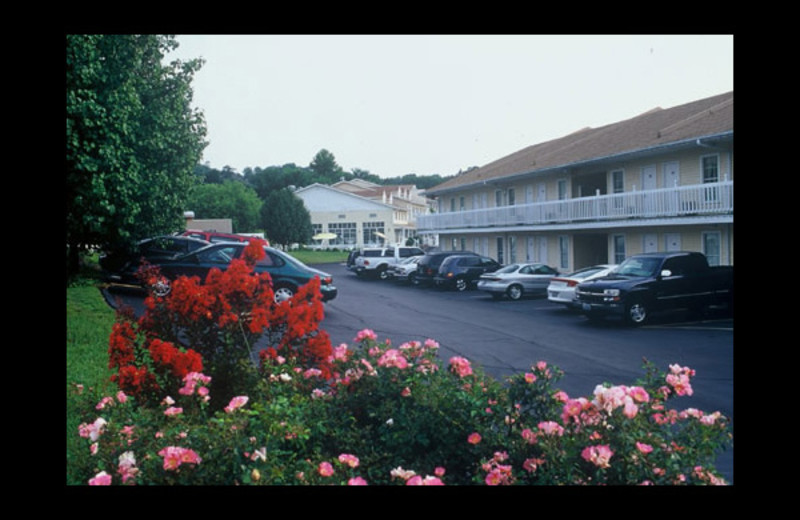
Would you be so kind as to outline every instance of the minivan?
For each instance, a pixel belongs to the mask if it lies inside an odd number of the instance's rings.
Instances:
[[[432,284],[443,261],[448,257],[456,255],[468,255],[479,256],[475,253],[470,251],[438,251],[425,254],[418,262],[416,275],[413,279],[414,285],[428,285]]]

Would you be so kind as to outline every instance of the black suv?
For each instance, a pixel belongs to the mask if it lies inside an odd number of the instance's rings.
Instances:
[[[449,257],[456,255],[463,256],[465,255],[478,256],[477,254],[470,251],[438,251],[427,253],[421,258],[417,264],[417,271],[412,283],[416,285],[425,285],[433,283],[434,279],[437,275],[439,268],[444,260]]]
[[[447,257],[440,266],[437,274],[434,279],[435,284],[440,287],[447,288],[453,288],[460,291],[475,287],[481,275],[493,272],[502,266],[496,261],[488,257],[473,255],[459,255]]]

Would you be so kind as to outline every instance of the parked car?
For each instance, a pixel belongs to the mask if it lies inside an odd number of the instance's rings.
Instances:
[[[424,255],[424,251],[417,247],[410,247],[403,246],[399,247],[377,248],[364,248],[354,260],[354,265],[351,269],[358,275],[372,275],[382,279],[387,279],[389,276],[389,269],[401,260],[408,257]]]
[[[416,273],[418,261],[423,257],[421,256],[413,256],[403,259],[394,265],[388,270],[392,278],[398,281],[402,281],[412,283]]]
[[[519,263],[506,266],[490,274],[484,275],[479,279],[477,289],[490,293],[496,300],[505,296],[513,300],[518,300],[526,295],[544,295],[551,280],[560,274],[556,269],[541,263]]]
[[[497,261],[488,257],[473,255],[454,255],[444,259],[434,280],[437,287],[444,288],[455,289],[459,291],[464,291],[476,286],[480,277],[485,274],[493,272],[502,267]]]
[[[355,271],[356,266],[355,265],[355,261],[361,254],[361,249],[355,249],[350,251],[346,262],[346,269],[351,271]]]
[[[170,236],[160,236],[142,240],[137,245],[133,253],[113,253],[102,255],[99,259],[100,268],[105,272],[105,277],[108,282],[122,284],[138,285],[139,281],[136,274],[142,264],[142,260],[152,263],[165,259],[169,259],[192,252],[209,245],[208,241],[190,237],[174,235]]]
[[[266,272],[271,275],[276,301],[280,302],[290,298],[297,292],[298,288],[308,283],[316,276],[320,277],[322,301],[330,301],[338,295],[330,274],[311,268],[295,258],[268,246],[264,246],[266,256],[254,266],[257,273]],[[159,292],[163,295],[170,291],[170,282],[181,276],[197,276],[204,280],[212,268],[226,270],[233,259],[240,258],[247,244],[243,242],[229,242],[209,245],[194,252],[171,259],[162,260],[156,264],[168,282]]]
[[[182,233],[182,236],[187,236],[202,239],[212,243],[229,242],[248,242],[253,238],[250,236],[212,231],[192,230],[187,230]],[[264,239],[260,239],[265,241],[266,245],[270,243]]]
[[[622,262],[614,272],[609,275],[579,284],[576,291],[583,313],[592,320],[609,314],[619,316],[632,325],[643,325],[654,312],[682,309],[700,313],[710,306],[727,306],[732,309],[734,288],[733,266],[709,266],[706,256],[698,252],[661,252],[635,255]]]
[[[555,303],[563,304],[572,309],[578,307],[576,292],[577,285],[582,282],[605,276],[611,273],[618,266],[615,264],[602,264],[584,268],[563,276],[560,276],[552,279],[547,289],[548,299]]]
[[[438,251],[427,253],[417,262],[417,271],[413,279],[414,285],[428,285],[433,283],[434,279],[438,272],[441,265],[445,258],[455,255],[470,255],[479,256],[475,253],[470,251]]]

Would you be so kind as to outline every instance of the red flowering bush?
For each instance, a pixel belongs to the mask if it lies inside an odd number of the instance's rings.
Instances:
[[[192,349],[180,349],[169,343],[140,334],[140,324],[135,323],[128,312],[118,312],[118,320],[113,326],[109,341],[109,367],[118,371],[111,377],[122,391],[145,402],[157,399],[161,392],[177,388],[179,381],[190,372],[203,370],[202,357]]]
[[[270,276],[266,273],[256,274],[253,266],[265,256],[262,241],[252,240],[246,248],[241,259],[234,259],[226,270],[212,269],[204,281],[197,277],[180,277],[171,283],[170,291],[165,295],[161,292],[163,278],[154,266],[144,265],[139,276],[151,290],[145,300],[145,314],[136,324],[129,318],[120,319],[114,328],[109,344],[112,367],[120,370],[114,379],[126,383],[123,389],[137,395],[163,388],[169,375],[173,378],[170,388],[176,387],[187,373],[205,371],[213,377],[216,394],[221,402],[248,389],[257,382],[254,367],[258,350],[263,350],[266,356],[283,356],[320,369],[327,377],[331,373],[327,362],[331,349],[328,334],[318,328],[323,316],[319,279],[315,279],[299,289],[294,297],[281,303],[275,302]],[[140,352],[136,354],[135,344],[140,335]]]

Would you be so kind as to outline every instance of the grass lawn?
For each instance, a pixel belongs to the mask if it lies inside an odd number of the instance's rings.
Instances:
[[[115,317],[115,313],[106,303],[97,287],[92,284],[67,288],[66,359],[67,365],[66,394],[67,462],[67,484],[82,484],[73,473],[71,461],[88,455],[88,446],[85,439],[78,437],[78,425],[86,420],[76,413],[81,399],[77,393],[77,385],[83,385],[84,396],[112,395],[116,392],[115,386],[109,379],[112,373],[108,368],[108,340]]]
[[[289,251],[290,254],[304,263],[308,265],[316,264],[335,263],[342,263],[347,260],[348,252],[346,251],[329,251],[302,249]]]

